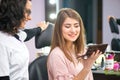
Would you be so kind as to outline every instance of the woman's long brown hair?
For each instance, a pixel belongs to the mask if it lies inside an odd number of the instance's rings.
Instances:
[[[80,26],[80,33],[78,38],[74,43],[75,53],[77,57],[77,54],[82,54],[84,52],[85,48],[86,40],[85,35],[85,31],[82,19],[80,15],[74,10],[70,8],[64,8],[60,10],[57,16],[57,18],[55,24],[53,35],[51,44],[51,48],[50,52],[56,47],[58,47],[63,51],[65,55],[69,60],[73,62],[72,58],[68,53],[67,48],[65,44],[66,44],[66,42],[62,34],[62,26],[65,20],[65,19],[69,17],[70,18],[72,18],[78,21]]]

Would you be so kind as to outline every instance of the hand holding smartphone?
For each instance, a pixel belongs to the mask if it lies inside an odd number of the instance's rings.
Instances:
[[[96,50],[100,50],[102,53],[103,55],[105,51],[108,45],[109,44],[96,44],[94,45],[89,45],[87,51],[85,55],[89,57],[92,53],[98,51]]]

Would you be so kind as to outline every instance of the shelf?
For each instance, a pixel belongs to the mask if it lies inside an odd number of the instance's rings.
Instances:
[[[116,75],[120,76],[120,71],[112,71],[114,70],[109,71],[105,70],[107,71],[101,70],[92,70],[93,73],[99,74],[112,75]]]
[[[108,71],[98,70],[94,70],[92,71],[93,73],[94,80],[120,80],[120,72]]]

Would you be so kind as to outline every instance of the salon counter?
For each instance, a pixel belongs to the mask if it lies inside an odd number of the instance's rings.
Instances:
[[[120,72],[109,71],[97,70],[92,70],[94,78],[94,80],[120,80]]]

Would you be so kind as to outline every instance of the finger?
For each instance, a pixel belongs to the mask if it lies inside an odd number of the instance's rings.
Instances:
[[[46,22],[47,26],[49,25],[49,22]]]
[[[91,58],[95,56],[96,53],[94,51],[90,56]]]
[[[103,52],[99,50],[98,49],[97,54],[101,55]]]
[[[46,23],[44,20],[43,23]]]
[[[99,50],[95,51],[97,52],[94,51],[91,56],[92,57],[98,57],[103,53]]]

